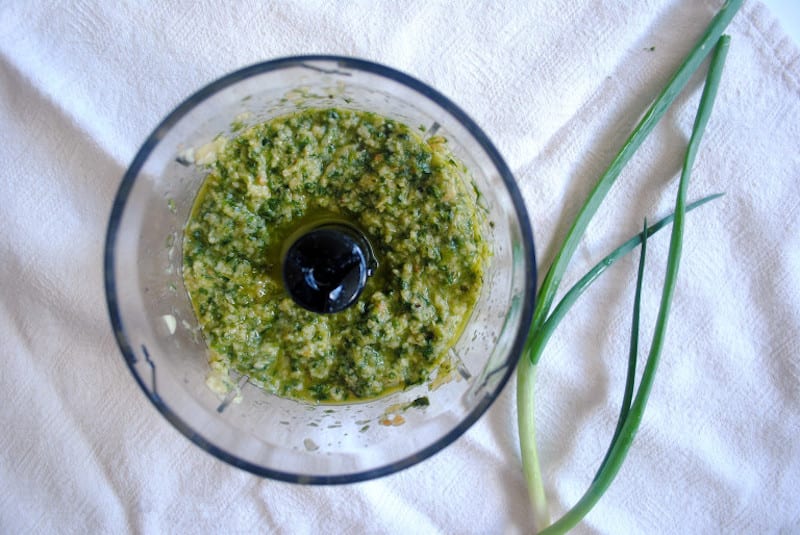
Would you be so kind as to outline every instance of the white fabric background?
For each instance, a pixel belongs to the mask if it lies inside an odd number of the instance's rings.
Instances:
[[[418,77],[451,97],[484,128],[507,159],[522,188],[534,223],[540,266],[548,261],[582,198],[721,3],[717,0],[453,2],[150,3],[77,0],[70,2],[4,2],[0,8],[0,392],[0,532],[512,533],[532,531],[517,444],[514,388],[511,384],[479,423],[453,445],[420,465],[379,480],[347,486],[312,488],[264,480],[224,464],[195,447],[161,417],[135,385],[112,338],[102,287],[102,242],[113,197],[127,164],[158,121],[192,91],[232,70],[262,60],[299,53],[333,53],[374,59]],[[800,359],[800,56],[763,5],[749,0],[731,25],[732,45],[718,100],[695,169],[689,198],[724,190],[728,195],[689,216],[682,266],[663,360],[642,428],[614,485],[576,531],[583,533],[800,533]],[[622,391],[635,260],[627,258],[585,297],[552,341],[540,367],[537,410],[542,461],[554,518],[575,502],[588,485],[611,436]],[[698,75],[623,174],[571,264],[571,281],[649,218],[667,214],[673,201],[678,171],[701,88]],[[644,319],[648,330],[656,312],[668,239],[664,232],[650,243]]]

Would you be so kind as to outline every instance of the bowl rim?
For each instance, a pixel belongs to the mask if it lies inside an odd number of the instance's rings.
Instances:
[[[336,55],[298,55],[277,58],[241,68],[211,82],[187,97],[157,125],[142,145],[124,175],[113,202],[107,229],[104,251],[104,285],[110,321],[117,343],[129,369],[142,390],[154,406],[176,429],[197,446],[221,460],[256,475],[286,482],[322,485],[353,483],[377,478],[400,471],[424,460],[441,451],[465,433],[486,411],[502,392],[515,369],[524,348],[528,331],[524,326],[530,325],[533,315],[536,291],[537,271],[532,228],[524,200],[512,173],[497,149],[480,127],[459,107],[446,96],[424,83],[396,69],[361,58]],[[240,458],[210,442],[189,426],[179,415],[163,402],[156,392],[148,389],[135,366],[137,359],[125,332],[118,304],[116,282],[114,278],[116,242],[121,220],[127,200],[135,181],[148,157],[167,132],[195,107],[221,90],[253,76],[291,67],[303,67],[321,71],[318,66],[310,66],[310,62],[328,62],[339,68],[363,71],[381,76],[406,86],[428,98],[449,113],[464,126],[490,158],[504,183],[515,210],[520,228],[524,261],[524,300],[520,308],[520,324],[510,348],[506,366],[493,392],[489,393],[451,430],[428,446],[403,458],[378,467],[348,474],[322,475],[297,474],[265,467]]]

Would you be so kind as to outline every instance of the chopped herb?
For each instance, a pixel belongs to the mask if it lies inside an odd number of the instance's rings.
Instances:
[[[264,386],[268,390],[288,397],[324,402],[371,398],[422,383],[445,358],[477,300],[489,246],[473,229],[482,227],[484,214],[470,199],[471,180],[451,156],[441,138],[426,142],[407,126],[374,114],[340,109],[310,109],[247,128],[223,146],[197,199],[184,234],[184,280],[209,346],[225,359],[216,361]],[[298,306],[286,295],[280,271],[282,251],[287,238],[309,225],[335,218],[363,229],[378,256],[379,271],[370,278],[356,305],[332,315],[315,314]],[[433,302],[448,302],[448,307],[433,307]],[[416,187],[427,193],[423,196],[415,195]],[[434,160],[454,164],[431,165]]]

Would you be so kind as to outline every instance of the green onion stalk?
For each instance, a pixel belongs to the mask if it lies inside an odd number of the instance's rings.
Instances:
[[[714,102],[730,40],[723,32],[741,6],[743,0],[729,0],[720,9],[702,36],[644,116],[593,188],[568,232],[540,288],[533,319],[518,372],[517,393],[519,433],[523,470],[537,527],[549,533],[560,533],[569,529],[582,519],[599,499],[614,479],[638,429],[651,388],[664,340],[671,301],[679,265],[685,214],[719,196],[709,196],[686,206],[686,191],[692,166]],[[607,453],[587,493],[565,516],[551,526],[536,445],[534,388],[537,364],[552,333],[571,306],[593,281],[618,259],[640,244],[642,248],[634,307],[631,343],[625,391],[618,424]],[[552,303],[569,262],[589,223],[621,171],[667,110],[712,49],[716,51],[711,63],[684,161],[674,213],[649,227],[646,223],[641,233],[624,243],[594,267],[567,292],[551,313]],[[646,239],[671,222],[672,230],[666,276],[652,343],[635,399],[633,393],[638,342],[638,321]]]

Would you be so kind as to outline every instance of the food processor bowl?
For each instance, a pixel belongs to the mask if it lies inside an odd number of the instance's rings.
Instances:
[[[328,56],[299,56],[264,62],[232,73],[199,90],[170,113],[144,142],[123,178],[113,206],[107,233],[104,262],[106,293],[112,327],[125,360],[133,376],[152,403],[187,438],[216,457],[258,475],[291,482],[321,484],[356,482],[392,473],[426,459],[457,439],[487,410],[511,376],[524,345],[533,312],[536,277],[533,237],[524,203],[510,170],[483,131],[458,107],[434,89],[398,71],[365,60]],[[483,232],[492,250],[480,295],[469,321],[441,367],[426,383],[373,400],[339,404],[316,404],[277,397],[235,375],[226,378],[235,388],[223,398],[206,385],[210,370],[207,347],[183,283],[181,271],[183,230],[207,171],[191,162],[197,151],[221,135],[230,136],[243,127],[302,109],[330,107],[373,112],[403,122],[426,136],[444,136],[453,154],[465,164],[486,214]]]

